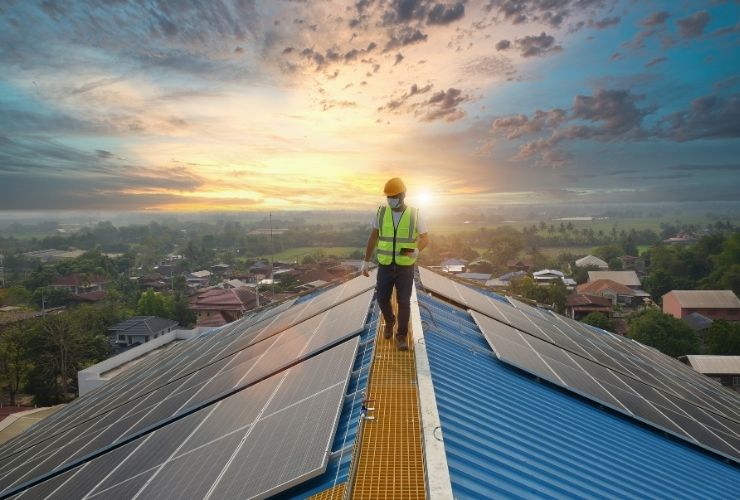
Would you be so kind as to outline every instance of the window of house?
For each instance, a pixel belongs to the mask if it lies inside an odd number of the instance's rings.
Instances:
[[[735,386],[740,386],[740,375],[733,375],[732,380],[732,385]]]

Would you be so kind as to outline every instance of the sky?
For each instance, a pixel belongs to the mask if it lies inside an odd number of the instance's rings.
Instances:
[[[635,203],[681,201],[738,201],[740,190],[740,7],[739,1],[487,0],[334,0],[23,1],[0,2],[0,210],[242,211],[368,209],[383,201],[382,186],[389,177],[400,176],[407,184],[409,202],[438,208],[557,202]]]

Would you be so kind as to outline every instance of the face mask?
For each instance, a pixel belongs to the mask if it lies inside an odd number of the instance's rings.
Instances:
[[[401,199],[396,197],[387,197],[388,204],[392,210],[398,208],[401,204]]]

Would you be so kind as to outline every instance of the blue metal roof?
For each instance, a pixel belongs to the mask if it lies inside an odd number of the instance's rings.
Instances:
[[[574,498],[737,498],[740,491],[740,469],[717,456],[670,437],[620,414],[599,408],[593,403],[499,361],[491,351],[469,314],[444,302],[419,294],[420,309],[453,490],[455,498]]]

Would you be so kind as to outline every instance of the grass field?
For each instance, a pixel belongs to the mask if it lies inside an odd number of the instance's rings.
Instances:
[[[277,261],[294,261],[301,262],[306,255],[326,257],[333,255],[342,258],[348,258],[351,253],[357,250],[364,251],[364,248],[356,247],[296,247],[298,248],[289,249],[275,254],[274,258]],[[258,257],[261,259],[269,259],[270,255]]]

